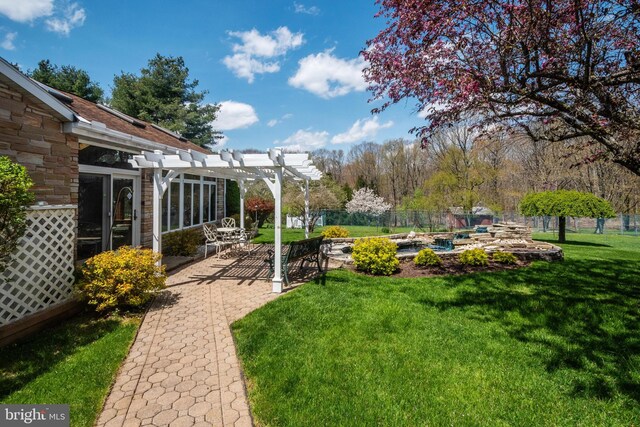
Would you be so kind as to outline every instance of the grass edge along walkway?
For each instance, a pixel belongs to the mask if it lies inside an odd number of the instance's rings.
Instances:
[[[91,427],[99,415],[107,395],[118,371],[132,344],[141,321],[141,316],[127,317],[114,316],[107,318],[99,318],[90,314],[82,314],[66,320],[57,326],[43,331],[28,341],[20,342],[0,349],[0,402],[7,404],[70,404],[71,427]]]
[[[328,273],[323,286],[311,282],[253,312],[232,325],[247,382],[252,412],[261,425],[640,425],[640,322],[637,315],[640,298],[640,243],[635,237],[572,235],[564,247],[567,259],[560,263],[540,262],[521,270],[451,277],[419,279],[371,278],[339,269]]]

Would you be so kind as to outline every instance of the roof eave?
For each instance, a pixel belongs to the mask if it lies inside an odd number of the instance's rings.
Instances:
[[[159,150],[168,154],[175,154],[179,149],[160,143],[135,136],[108,128],[102,123],[98,124],[94,122],[82,121],[64,124],[64,131],[77,136],[100,143],[113,145],[120,148],[134,148],[143,151],[150,151]]]

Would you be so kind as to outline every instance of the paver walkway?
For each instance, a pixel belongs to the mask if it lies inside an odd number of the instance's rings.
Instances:
[[[168,277],[169,289],[154,301],[139,330],[138,335],[120,371],[96,426],[251,426],[252,422],[243,381],[230,329],[231,323],[277,297],[271,290],[271,281],[267,279],[262,253],[235,259],[220,259],[211,256],[205,260],[193,264]]]

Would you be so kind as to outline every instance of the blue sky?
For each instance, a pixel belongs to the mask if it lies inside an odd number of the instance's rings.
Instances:
[[[366,141],[382,142],[395,138],[413,139],[407,130],[421,123],[413,105],[398,105],[376,117],[370,114],[372,106],[360,71],[364,65],[359,53],[384,25],[384,20],[372,18],[378,9],[373,0],[324,1],[316,0],[271,0],[121,1],[0,0],[0,55],[25,70],[35,68],[39,60],[46,59],[57,65],[73,65],[83,69],[109,93],[115,75],[122,71],[138,73],[156,53],[183,57],[193,79],[199,80],[199,90],[209,90],[206,102],[223,104],[219,119],[214,125],[227,135],[223,147],[234,149],[285,147],[291,150],[311,150],[319,148],[348,150],[351,145]]]

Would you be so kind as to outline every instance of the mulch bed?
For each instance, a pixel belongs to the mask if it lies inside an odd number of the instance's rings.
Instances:
[[[399,268],[391,277],[404,278],[433,277],[449,275],[458,275],[479,272],[492,272],[517,269],[527,266],[531,263],[519,260],[517,264],[502,264],[490,261],[487,266],[469,266],[460,264],[456,258],[443,258],[441,267],[419,267],[414,264],[413,260],[409,259],[405,260],[401,260]],[[356,271],[352,264],[345,268],[348,268]]]

